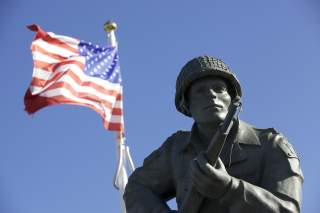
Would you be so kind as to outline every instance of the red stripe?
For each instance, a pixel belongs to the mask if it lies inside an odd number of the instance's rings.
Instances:
[[[32,114],[45,107],[58,104],[67,104],[78,105],[88,107],[94,110],[102,117],[104,125],[105,128],[112,131],[123,131],[124,128],[122,123],[118,123],[110,122],[105,119],[105,117],[104,113],[95,107],[91,105],[72,101],[67,98],[63,96],[57,96],[49,98],[47,97],[42,97],[38,95],[33,96],[30,91],[28,88],[24,98],[25,107],[25,111],[29,113],[30,114]]]
[[[34,60],[34,67],[37,68],[42,69],[48,71],[54,72],[55,70],[59,68],[59,66],[70,64],[71,64],[78,66],[82,71],[84,67],[84,64],[79,61],[75,60],[66,60],[56,63],[47,63],[42,61]]]
[[[116,98],[117,101],[122,101],[123,99],[122,98],[122,94],[118,94],[118,96]]]
[[[56,66],[56,65],[54,62],[53,64],[44,62],[42,61],[34,60],[34,68],[42,69],[44,70],[53,72],[53,71]]]
[[[55,59],[58,60],[63,61],[61,60],[65,60],[69,57],[64,57],[60,55],[52,53],[42,48],[38,45],[33,44],[31,47],[32,52],[39,52],[50,57]]]
[[[78,49],[73,48],[65,43],[66,42],[63,42],[58,39],[54,38],[49,35],[46,36],[42,38],[42,39],[47,42],[49,43],[57,46],[68,50],[76,54],[78,54]]]
[[[108,101],[100,99],[100,98],[94,95],[87,93],[81,92],[77,92],[71,85],[66,82],[57,82],[53,84],[45,90],[43,92],[49,91],[50,90],[59,88],[63,88],[67,89],[70,93],[76,97],[88,100],[94,102],[102,103],[104,106],[112,110],[113,104]]]
[[[41,79],[34,77],[32,78],[31,83],[32,86],[42,87],[42,88],[49,84],[51,82],[55,82],[56,81],[64,75],[65,75],[67,74],[63,72],[59,72],[54,75],[54,76],[49,79],[51,79],[49,83],[49,81]]]
[[[124,129],[123,124],[119,123],[105,123],[105,128],[111,131],[124,131]]]
[[[68,49],[68,50],[77,54],[78,54],[78,50],[74,48],[73,48],[60,40],[52,37],[49,34],[43,30],[37,25],[30,25],[27,27],[31,30],[36,32],[37,33],[34,39],[34,40],[38,39],[42,39],[47,42],[60,47],[63,48]]]
[[[33,40],[35,40],[46,36],[47,35],[48,35],[46,31],[45,33],[44,29],[43,31],[41,27],[35,24],[31,24],[33,25],[29,25],[26,27],[32,31],[36,32],[36,34]]]
[[[68,75],[69,76],[80,86],[84,86],[91,87],[100,92],[103,94],[111,96],[116,96],[117,94],[117,99],[115,100],[122,100],[122,96],[120,95],[119,95],[118,91],[111,89],[106,89],[106,88],[91,81],[83,81],[78,77],[76,73],[70,69],[69,69],[64,72],[58,72],[51,77],[50,80],[45,80],[34,77],[32,78],[31,85],[34,86],[44,87],[45,86],[52,82],[54,82],[60,78],[64,75]]]
[[[113,108],[112,113],[114,115],[118,115],[119,116],[123,114],[122,110],[123,111],[121,108]]]

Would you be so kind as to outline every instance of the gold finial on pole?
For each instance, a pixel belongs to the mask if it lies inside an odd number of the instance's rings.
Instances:
[[[107,34],[108,42],[110,46],[115,47],[117,46],[117,43],[115,35],[115,31],[117,28],[117,24],[114,22],[110,20],[108,21],[104,24],[104,30]]]
[[[104,24],[104,31],[108,33],[112,32],[110,31],[115,31],[117,28],[117,24],[114,22],[110,20],[108,21]]]

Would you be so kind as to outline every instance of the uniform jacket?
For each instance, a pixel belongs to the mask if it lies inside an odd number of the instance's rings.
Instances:
[[[228,140],[222,151],[221,158],[225,166],[227,171],[232,178],[232,184],[228,191],[219,199],[213,199],[205,198],[199,213],[249,213],[253,212],[266,213],[284,213],[288,212],[293,213],[300,212],[301,200],[301,190],[303,178],[298,157],[292,147],[284,137],[272,128],[266,129],[257,129],[242,121],[240,121],[234,138]],[[205,146],[201,145],[200,140],[194,127],[191,131],[179,131],[174,134],[165,141],[160,148],[156,150],[145,159],[142,167],[136,169],[134,173],[130,176],[125,192],[124,197],[127,209],[127,213],[164,213],[171,211],[165,202],[175,197],[177,203],[178,209],[185,198],[188,188],[192,182],[189,169],[191,161],[201,152],[206,150]]]

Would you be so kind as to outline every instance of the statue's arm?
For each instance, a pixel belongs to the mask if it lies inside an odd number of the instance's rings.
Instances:
[[[230,213],[243,212],[276,213],[296,213],[300,212],[301,204],[301,191],[303,180],[303,176],[301,171],[299,159],[289,143],[281,136],[278,134],[273,136],[271,141],[268,140],[263,163],[263,172],[259,186],[254,185],[240,179],[232,177],[232,184],[230,189],[221,200],[222,204],[229,206]]]
[[[165,142],[161,147],[152,153],[145,159],[142,167],[136,169],[129,178],[125,191],[124,196],[125,203],[126,205],[127,213],[166,213],[171,212],[170,209],[166,203],[166,201],[174,197],[175,193],[172,177],[172,172],[170,162],[170,150]]]

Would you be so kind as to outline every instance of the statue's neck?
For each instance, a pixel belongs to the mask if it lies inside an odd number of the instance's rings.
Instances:
[[[201,140],[205,145],[209,145],[209,144],[211,140],[218,128],[219,124],[220,123],[196,123],[199,136]]]

